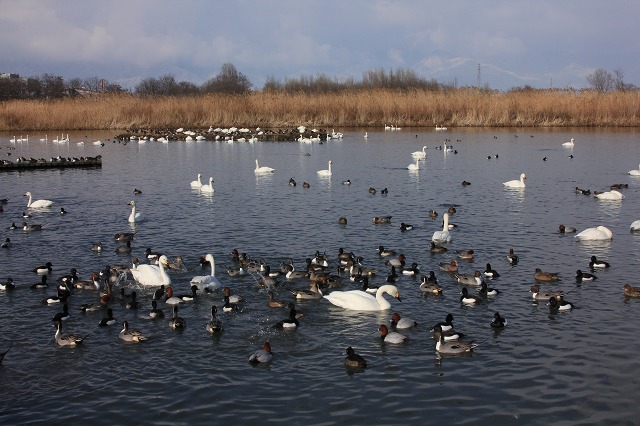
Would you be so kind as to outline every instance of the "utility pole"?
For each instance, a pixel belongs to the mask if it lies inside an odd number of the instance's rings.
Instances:
[[[481,64],[478,63],[477,70],[477,86],[479,90],[481,87]]]

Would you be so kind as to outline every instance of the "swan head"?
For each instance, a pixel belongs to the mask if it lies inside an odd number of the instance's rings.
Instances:
[[[135,202],[133,200],[129,202],[128,205],[133,206],[135,206]]]
[[[523,172],[520,176],[521,180],[525,180],[526,178],[525,172],[524,174]]]

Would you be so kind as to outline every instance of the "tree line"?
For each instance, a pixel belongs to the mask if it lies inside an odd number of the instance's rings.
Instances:
[[[177,81],[171,73],[157,78],[151,77],[143,79],[131,90],[126,90],[118,84],[95,76],[87,78],[74,78],[65,82],[63,77],[49,74],[24,79],[14,75],[3,75],[0,79],[0,100],[19,99],[53,99],[99,93],[133,93],[144,96],[189,96],[212,93],[241,94],[251,92],[254,87],[245,74],[239,72],[233,64],[227,63],[222,65],[219,73],[200,85],[185,81]],[[360,81],[350,78],[341,79],[321,74],[314,76],[302,76],[281,81],[272,76],[268,77],[262,89],[263,92],[306,93],[334,93],[346,91],[379,89],[435,91],[457,89],[457,81],[445,84],[433,79],[427,79],[420,76],[413,70],[405,68],[387,70],[382,68],[365,71]],[[624,82],[624,72],[618,68],[612,73],[604,69],[598,69],[585,77],[593,90],[600,92],[636,90],[636,86]],[[512,88],[511,91],[536,90],[528,86]]]

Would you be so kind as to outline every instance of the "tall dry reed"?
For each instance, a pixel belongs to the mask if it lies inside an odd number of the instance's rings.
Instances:
[[[167,97],[149,98],[132,95],[110,95],[49,101],[29,101],[19,100],[0,103],[0,131],[166,128],[205,128],[209,126],[267,127],[274,128],[303,125],[321,127],[379,127],[385,124],[401,126],[428,127],[439,125],[454,127],[614,126],[621,127],[640,126],[640,92],[595,93],[588,91],[535,91],[502,93],[482,92],[470,88],[446,92],[377,90],[322,94],[255,93],[244,95],[210,95],[191,97]]]

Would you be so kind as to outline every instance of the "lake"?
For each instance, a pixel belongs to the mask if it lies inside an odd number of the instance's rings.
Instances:
[[[0,419],[3,424],[85,422],[96,424],[148,423],[173,425],[210,423],[373,424],[635,424],[639,411],[636,401],[640,385],[640,343],[634,332],[640,324],[640,301],[624,298],[623,284],[637,285],[640,234],[630,233],[629,225],[640,217],[640,178],[628,174],[640,161],[638,129],[404,129],[392,132],[379,129],[342,129],[345,138],[322,143],[220,142],[120,143],[111,139],[116,132],[71,132],[68,145],[39,141],[45,134],[30,135],[28,143],[9,143],[12,134],[0,134],[1,158],[103,155],[103,168],[0,172],[0,198],[8,199],[0,216],[0,241],[10,238],[12,247],[0,250],[0,282],[12,276],[17,289],[0,292],[0,352],[12,346],[0,367]],[[286,308],[270,308],[256,271],[237,278],[227,274],[233,248],[278,270],[290,257],[299,271],[317,251],[327,254],[332,273],[336,274],[340,247],[362,257],[364,266],[378,269],[370,284],[382,285],[391,271],[377,251],[380,245],[405,255],[408,263],[417,262],[421,275],[433,270],[444,290],[440,296],[422,294],[419,277],[402,275],[396,283],[401,302],[388,295],[389,311],[361,312],[335,307],[327,299],[297,302],[300,327],[292,331],[272,328],[289,314]],[[185,270],[169,272],[175,294],[189,293],[190,278],[210,272],[198,262],[202,255],[214,254],[217,279],[244,299],[238,312],[222,312],[223,296],[220,289],[179,306],[188,327],[180,332],[169,328],[170,306],[159,303],[167,318],[149,320],[153,287],[142,287],[131,281],[118,281],[113,290],[137,291],[142,307],[130,311],[119,300],[110,303],[118,325],[97,327],[107,311],[81,313],[81,305],[99,300],[96,291],[74,290],[68,301],[71,315],[62,332],[89,335],[77,348],[57,347],[51,317],[62,309],[41,302],[56,289],[30,289],[41,278],[31,269],[51,261],[50,283],[76,268],[81,280],[109,265],[129,264],[132,256],[143,259],[146,248],[184,259]],[[457,279],[438,266],[457,259],[462,273],[482,272],[488,262],[501,276],[486,282],[501,292],[475,306],[462,305]],[[430,328],[452,312],[456,329],[480,345],[468,356],[437,355]],[[560,281],[540,284],[544,291],[562,291],[575,308],[555,314],[545,302],[534,303],[530,292],[536,268],[559,273]],[[400,346],[382,342],[377,328],[396,312],[419,323]],[[605,224],[614,234],[611,242],[584,243],[557,231],[561,223],[581,230]],[[442,229],[442,215],[454,205],[452,237],[445,253],[431,254],[429,248],[433,232]],[[576,193],[575,187],[606,192],[612,184],[625,184],[623,201],[606,201]],[[575,270],[588,271],[592,255],[608,261],[612,267],[596,271],[597,281],[576,285]],[[292,291],[308,288],[308,280],[279,279],[275,298],[293,302]],[[144,343],[126,344],[117,337],[123,320],[149,337]],[[269,365],[250,366],[247,358],[269,340],[275,358]],[[345,349],[351,346],[368,361],[367,369],[351,369],[344,366]],[[131,254],[116,254],[118,232],[136,232]],[[23,220],[29,190],[35,199],[53,200],[52,208],[28,211],[32,217]],[[204,329],[216,304],[225,331],[213,336]],[[199,172],[205,184],[213,176],[215,192],[209,195],[189,187]],[[146,220],[133,226],[127,222],[133,199]],[[525,190],[506,189],[502,184],[523,174],[527,176]],[[41,231],[8,230],[10,224],[24,222],[44,225]],[[425,144],[427,157],[415,172],[406,169]],[[498,332],[489,326],[496,310],[509,322]],[[276,171],[267,175],[254,175],[255,159]],[[456,250],[474,249],[473,260],[456,258]],[[343,271],[344,290],[359,289]],[[512,267],[506,258],[512,247],[520,261]],[[332,177],[317,175],[332,160]],[[375,224],[373,217],[392,216],[391,223]],[[90,250],[95,242],[103,242],[102,253]],[[575,137],[573,149],[561,144]],[[401,222],[415,226],[401,233]],[[445,142],[456,151],[439,150]]]

